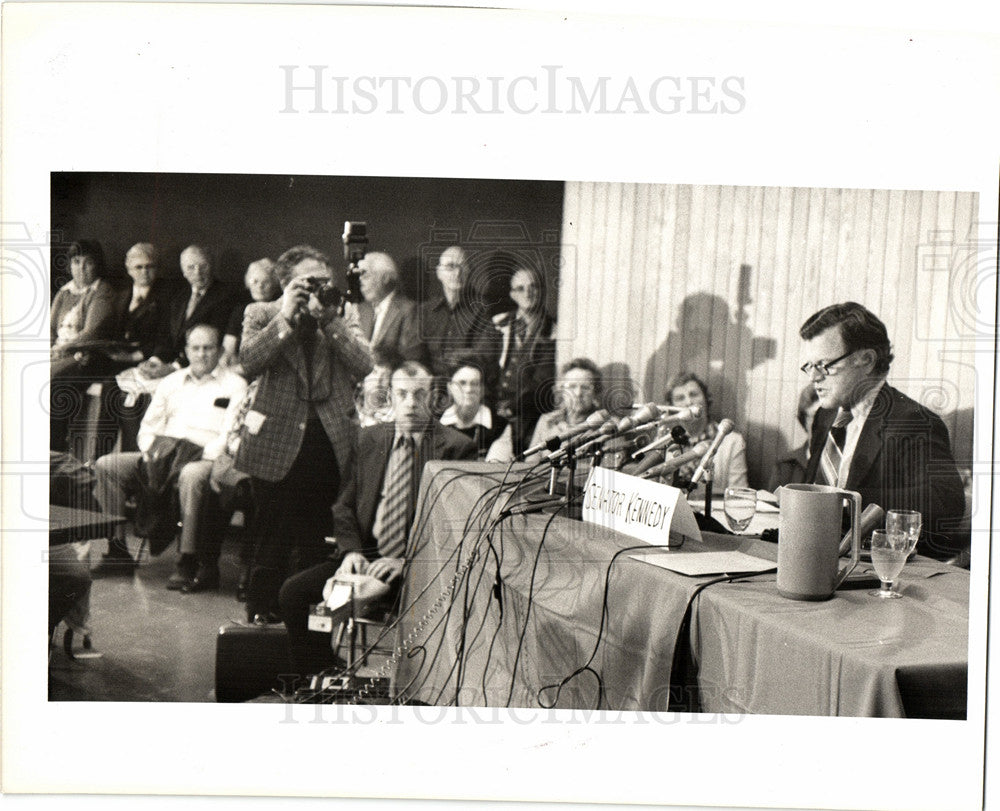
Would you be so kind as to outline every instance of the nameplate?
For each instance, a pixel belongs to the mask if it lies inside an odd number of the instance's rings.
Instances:
[[[679,545],[683,539],[701,541],[701,534],[694,516],[683,491],[664,484],[639,478],[602,467],[593,467],[584,488],[582,507],[583,520],[627,535],[647,543],[660,546]]]

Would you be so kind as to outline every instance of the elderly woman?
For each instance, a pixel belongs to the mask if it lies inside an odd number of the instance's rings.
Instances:
[[[87,351],[87,342],[109,339],[114,336],[116,316],[116,295],[110,284],[101,277],[104,267],[104,255],[99,241],[81,240],[70,245],[68,255],[71,280],[58,291],[51,305],[50,449],[58,451],[67,450],[69,423],[82,402],[83,394],[90,382],[105,372],[103,355]]]
[[[454,428],[475,441],[479,460],[485,458],[496,440],[503,434],[508,425],[507,420],[497,414],[482,401],[485,393],[482,369],[474,356],[468,356],[456,360],[453,364],[448,386],[451,403],[439,419],[442,424]]]
[[[711,441],[718,433],[718,424],[710,418],[711,399],[706,384],[695,374],[682,371],[668,382],[666,398],[670,405],[679,407],[700,406],[700,416],[684,422],[693,446],[702,441]],[[713,479],[716,492],[721,493],[728,487],[748,487],[745,439],[738,432],[732,431],[722,441],[714,458]],[[698,463],[692,463],[679,471],[681,480],[690,478]]]
[[[603,392],[603,383],[600,371],[594,362],[585,358],[575,358],[562,367],[556,395],[561,407],[540,416],[527,447],[532,447],[549,439],[563,434],[569,429],[585,421],[587,417],[599,408]],[[488,453],[486,461],[509,462],[514,456],[510,430],[508,428]],[[539,454],[527,457],[527,461],[538,462]]]
[[[249,293],[253,302],[267,302],[275,300],[281,293],[281,287],[274,272],[275,262],[269,258],[265,257],[253,262],[249,265],[244,278],[244,284]],[[233,309],[223,337],[223,353],[219,365],[223,367],[236,367],[238,363],[239,342],[241,338],[245,304],[241,304]],[[234,371],[241,371],[237,367]]]

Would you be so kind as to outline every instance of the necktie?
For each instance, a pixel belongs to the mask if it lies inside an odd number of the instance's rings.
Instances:
[[[145,293],[141,292],[137,292],[133,297],[129,307],[129,311],[131,312],[139,308],[144,302],[146,297]]]
[[[414,455],[414,439],[408,435],[401,435],[395,442],[388,461],[385,477],[386,481],[382,500],[377,511],[373,532],[376,538],[379,554],[384,557],[404,557],[407,538],[412,520],[415,482]]]
[[[846,430],[853,417],[850,410],[841,410],[837,415],[832,425],[822,451],[819,469],[820,476],[827,484],[838,487],[839,473],[843,458],[843,452],[846,439]]]
[[[523,346],[525,341],[527,328],[525,321],[518,317],[514,322],[515,347],[520,350]]]
[[[197,306],[204,294],[203,290],[193,288],[188,304],[186,312],[186,320],[190,320]]]

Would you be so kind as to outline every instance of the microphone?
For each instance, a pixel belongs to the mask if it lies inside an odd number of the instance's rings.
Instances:
[[[671,473],[683,467],[690,462],[698,459],[709,449],[710,445],[706,440],[695,446],[691,449],[679,454],[664,462],[648,469],[645,473],[645,478],[655,477]]]
[[[671,429],[671,435],[674,440],[681,449],[688,449],[691,445],[690,437],[684,427],[680,425],[678,425]]]
[[[665,417],[661,422],[662,426],[674,425],[700,417],[702,412],[701,406],[693,405],[685,408],[675,415]],[[643,454],[674,442],[674,438],[668,434],[648,444],[631,455],[633,459]]]
[[[665,451],[655,450],[646,455],[640,462],[633,462],[622,467],[622,472],[631,475],[640,477],[648,470],[653,467],[662,463],[665,458]]]
[[[602,424],[595,435],[580,437],[566,446],[565,451],[578,449],[582,452],[592,444],[601,443],[607,439],[632,430],[641,426],[654,418],[659,418],[658,407],[651,402],[632,415],[618,420],[610,419]]]
[[[609,416],[606,410],[601,409],[589,415],[585,421],[569,429],[565,433],[536,444],[518,455],[517,460],[522,461],[527,457],[546,450],[555,451],[564,442],[585,432],[600,427]]]
[[[695,487],[705,475],[706,469],[710,464],[723,440],[734,428],[734,423],[728,418],[722,420],[718,426],[718,431],[710,446],[699,463],[692,477],[689,487],[689,491]]]

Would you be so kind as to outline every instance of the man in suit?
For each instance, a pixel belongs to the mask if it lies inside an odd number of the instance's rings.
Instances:
[[[462,433],[433,421],[430,406],[432,379],[427,369],[418,363],[406,360],[392,373],[390,395],[396,422],[376,425],[361,430],[356,454],[352,455],[351,471],[333,508],[333,532],[339,548],[331,559],[288,579],[282,587],[280,598],[281,614],[288,628],[293,664],[298,675],[311,675],[333,664],[329,636],[306,630],[310,606],[320,601],[327,583],[339,573],[361,573],[383,580],[398,594],[407,558],[407,541],[414,514],[419,477],[425,461],[443,459],[475,460],[476,445]]]
[[[254,547],[247,593],[248,618],[262,622],[274,619],[278,591],[288,568],[300,569],[320,561],[325,553],[323,538],[330,532],[330,506],[334,501],[351,455],[355,428],[351,422],[355,385],[373,368],[369,350],[339,315],[337,305],[325,306],[315,294],[316,286],[331,282],[332,272],[326,254],[304,244],[287,250],[277,261],[274,269],[284,293],[278,301],[253,303],[246,307],[239,359],[248,378],[260,377],[253,407],[246,414],[234,467],[252,477],[256,509],[252,533]]]
[[[924,525],[918,548],[919,553],[945,560],[962,550],[965,540],[954,535],[965,508],[963,487],[954,462],[947,430],[939,416],[887,384],[886,377],[893,357],[886,328],[876,316],[859,304],[850,302],[828,306],[810,317],[799,330],[805,344],[806,363],[801,368],[812,380],[821,407],[813,421],[806,481],[836,486],[861,493],[864,507],[873,502],[886,509],[918,510]]]
[[[357,305],[352,305],[346,318],[356,324],[362,336],[370,344],[375,365],[393,365],[397,359],[423,361],[425,353],[420,336],[416,304],[399,291],[400,278],[398,268],[394,260],[386,253],[368,253],[359,263],[360,286],[364,301]]]
[[[497,351],[494,331],[485,305],[469,281],[470,272],[465,252],[460,246],[451,246],[442,252],[436,268],[436,275],[442,287],[442,296],[423,303],[419,311],[420,336],[426,344],[431,371],[439,378],[441,391],[455,361],[460,357],[473,353],[479,356],[481,364],[487,375],[487,391],[492,392],[497,368]]]
[[[190,245],[179,255],[182,273],[190,288],[189,295],[174,297],[170,302],[153,354],[139,365],[139,371],[146,379],[163,377],[186,364],[184,349],[185,336],[190,328],[198,323],[215,327],[222,334],[225,329],[234,304],[234,296],[223,284],[214,278],[211,259],[207,249],[198,245]]]

